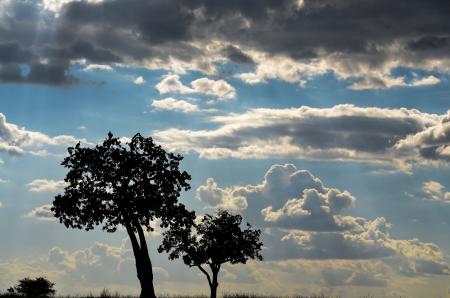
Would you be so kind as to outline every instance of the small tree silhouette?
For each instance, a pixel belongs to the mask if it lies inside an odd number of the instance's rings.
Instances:
[[[249,258],[261,260],[263,259],[259,252],[263,245],[259,238],[262,231],[251,229],[251,225],[247,223],[247,229],[243,230],[241,228],[242,217],[239,215],[233,215],[226,211],[221,210],[214,216],[206,214],[199,224],[195,225],[193,229],[188,228],[182,229],[169,229],[163,233],[164,237],[163,241],[158,250],[160,253],[164,251],[169,253],[169,260],[178,259],[181,255],[185,264],[191,267],[197,267],[207,278],[210,288],[211,294],[211,298],[216,298],[217,294],[218,280],[218,274],[222,264],[228,262],[232,264],[245,263]],[[210,274],[203,266],[208,265],[210,269]]]
[[[69,170],[65,179],[68,184],[65,188],[64,194],[56,196],[54,200],[52,210],[54,214],[66,227],[90,230],[96,225],[102,225],[102,229],[108,232],[115,232],[118,225],[124,226],[130,238],[136,262],[137,276],[141,285],[141,297],[154,298],[153,275],[152,266],[142,225],[148,230],[153,230],[151,223],[154,219],[159,218],[161,227],[166,228],[170,226],[175,229],[192,225],[195,217],[194,212],[188,212],[183,204],[177,203],[181,191],[190,189],[188,182],[190,175],[179,170],[179,164],[182,159],[180,155],[169,153],[153,142],[151,137],[146,138],[137,133],[127,144],[123,144],[110,133],[103,143],[92,148],[82,148],[79,143],[74,147],[68,147],[69,156],[61,163]]]
[[[18,281],[18,285],[13,288],[9,288],[8,291],[11,294],[18,294],[23,295],[27,297],[47,297],[52,296],[57,292],[53,288],[55,284],[49,281],[43,277],[39,277],[35,279],[25,278]]]

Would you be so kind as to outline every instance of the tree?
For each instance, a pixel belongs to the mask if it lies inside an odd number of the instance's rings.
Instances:
[[[247,223],[247,229],[243,230],[241,228],[242,217],[239,215],[233,215],[226,211],[221,210],[214,216],[207,214],[204,216],[200,223],[195,225],[191,228],[177,229],[168,229],[163,233],[164,237],[163,241],[158,250],[160,253],[165,251],[169,253],[169,259],[176,259],[181,256],[185,264],[191,267],[197,267],[207,278],[211,293],[211,298],[216,298],[218,283],[218,275],[222,264],[229,262],[233,264],[241,263],[245,264],[248,258],[262,260],[260,253],[263,244],[259,239],[261,231],[252,229],[250,224]],[[203,266],[208,265],[210,272]]]
[[[165,228],[170,226],[175,229],[192,225],[195,214],[186,210],[184,205],[177,202],[181,191],[190,189],[188,182],[190,175],[184,171],[179,171],[179,166],[182,156],[168,153],[160,146],[156,145],[150,137],[146,138],[137,133],[129,142],[124,144],[110,133],[103,143],[92,148],[82,148],[79,142],[75,147],[68,147],[68,155],[61,164],[70,170],[66,176],[65,181],[67,185],[64,190],[64,194],[56,196],[51,210],[54,214],[66,227],[90,230],[99,224],[106,232],[115,232],[119,225],[125,226],[130,239],[135,257],[137,276],[141,285],[141,297],[154,298],[153,273],[143,227],[149,231],[153,231],[152,222],[156,219],[160,219],[160,227]]]
[[[25,278],[18,281],[18,285],[13,288],[8,289],[9,294],[15,294],[15,293],[29,297],[46,297],[53,296],[56,292],[53,288],[55,284],[49,281],[43,277],[39,277],[35,279]]]

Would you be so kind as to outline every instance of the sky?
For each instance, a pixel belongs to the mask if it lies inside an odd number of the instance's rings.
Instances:
[[[56,283],[58,294],[98,293],[104,288],[126,294],[139,293],[131,246],[124,228],[114,232],[69,230],[55,220],[50,210],[53,197],[64,190],[66,169],[60,165],[69,147],[79,142],[84,146],[93,146],[103,140],[109,131],[125,140],[138,132],[155,140],[167,150],[184,155],[181,167],[192,175],[191,190],[182,194],[178,200],[200,215],[224,208],[239,215],[262,231],[264,261],[222,267],[219,282],[219,293],[242,291],[266,294],[297,295],[321,294],[355,298],[369,294],[376,297],[450,297],[450,93],[450,2],[443,0],[103,0],[0,0],[0,292],[15,284],[20,278],[44,276]],[[187,268],[180,260],[170,261],[156,250],[161,240],[160,228],[146,235],[154,268],[156,293],[208,293],[207,282],[199,270]]]

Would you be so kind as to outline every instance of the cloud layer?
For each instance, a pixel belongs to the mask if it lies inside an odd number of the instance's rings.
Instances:
[[[266,173],[262,182],[256,185],[236,186],[220,188],[211,177],[197,189],[197,197],[212,208],[225,208],[242,214],[252,223],[265,230],[264,242],[267,247],[264,256],[270,260],[300,259],[321,260],[331,259],[354,260],[380,260],[386,266],[403,276],[420,276],[429,274],[450,275],[450,266],[445,260],[444,253],[436,244],[423,242],[417,239],[404,240],[391,237],[389,233],[392,226],[385,218],[379,217],[372,220],[366,218],[346,215],[346,211],[356,203],[357,199],[348,191],[326,187],[321,180],[305,170],[297,169],[292,163],[283,165],[273,165]],[[365,281],[381,287],[384,283],[377,278],[377,272],[372,272],[373,278]]]
[[[313,108],[305,106],[299,108],[281,109],[253,109],[243,113],[209,118],[219,126],[215,129],[194,131],[190,130],[172,129],[157,131],[154,134],[158,140],[170,149],[198,153],[202,158],[217,159],[230,157],[244,159],[287,158],[319,160],[331,160],[358,161],[393,165],[407,172],[412,164],[432,164],[447,163],[450,155],[449,138],[450,124],[447,120],[447,115],[428,114],[412,109],[363,108],[350,105],[338,105],[331,108]]]
[[[40,132],[32,131],[28,130],[23,127],[19,127],[18,125],[7,122],[5,114],[0,113],[0,152],[5,152],[13,156],[21,155],[25,153],[28,153],[39,156],[47,153],[39,149],[45,146],[72,146],[81,141],[85,143],[89,143],[84,139],[77,139],[76,137],[69,135],[60,135],[52,137]],[[40,150],[38,151],[32,151],[34,150]]]
[[[84,59],[93,64],[110,65],[114,64],[141,65],[150,68],[164,68],[178,73],[193,70],[216,75],[218,65],[228,62],[254,69],[235,74],[249,84],[276,78],[303,84],[312,77],[332,71],[337,78],[351,81],[349,86],[354,89],[383,88],[433,85],[441,81],[433,72],[448,73],[450,69],[448,53],[450,45],[450,28],[448,21],[449,4],[444,1],[407,1],[367,0],[362,7],[357,0],[334,1],[330,0],[274,0],[226,1],[183,0],[79,1],[12,1],[8,0],[1,3],[0,29],[0,81],[13,82],[65,85],[81,81],[69,73],[73,61]],[[428,73],[417,77],[394,74],[393,70],[401,67]],[[409,16],[414,16],[414,22],[407,21]]]
[[[68,184],[62,180],[55,181],[55,180],[40,179],[36,179],[27,184],[27,186],[30,192],[57,192],[62,190]]]
[[[225,81],[223,80],[214,80],[206,78],[200,78],[195,80],[190,83],[191,87],[185,86],[180,80],[180,76],[176,74],[170,74],[163,77],[163,78],[155,87],[159,92],[160,94],[173,93],[179,93],[183,94],[196,93],[213,96],[219,99],[217,100],[232,100],[235,98],[236,92],[235,88]]]

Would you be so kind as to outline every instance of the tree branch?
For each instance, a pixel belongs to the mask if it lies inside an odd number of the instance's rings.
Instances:
[[[141,249],[138,242],[133,230],[131,226],[127,221],[125,224],[131,243],[136,260],[141,259]]]
[[[209,273],[203,268],[199,265],[196,265],[206,276],[208,280],[209,285],[210,285],[211,287],[212,283]]]
[[[137,232],[138,232],[139,237],[140,241],[140,245],[141,251],[146,252],[148,252],[148,249],[144,233],[141,225],[137,222],[135,224]]]

